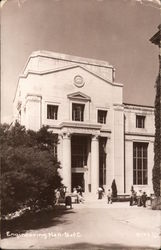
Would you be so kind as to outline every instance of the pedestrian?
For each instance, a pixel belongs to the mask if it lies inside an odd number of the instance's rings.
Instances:
[[[78,185],[77,189],[77,193],[81,196],[82,196],[82,191],[83,193],[82,187]]]
[[[55,196],[56,200],[55,201],[55,205],[59,205],[60,193],[59,189],[56,189],[55,192]]]
[[[133,194],[134,199],[133,197],[134,200],[134,203],[132,204],[137,205],[137,193],[134,189]]]
[[[146,192],[143,192],[142,197],[141,195],[141,199],[143,207],[146,207],[147,196]]]
[[[63,199],[65,199],[66,187],[64,186],[63,185],[61,194]]]
[[[66,192],[65,197],[65,203],[66,209],[69,205],[72,210],[72,199],[70,194],[68,193],[70,192]]]
[[[103,198],[105,194],[105,190],[103,186],[101,186],[102,190],[102,196]]]
[[[130,199],[130,206],[133,206],[134,200],[134,192],[135,191],[131,190]]]
[[[142,190],[139,190],[137,197],[137,206],[142,206],[142,198],[141,200],[142,194]]]
[[[111,203],[112,205],[112,194],[110,189],[108,189],[107,196],[107,203],[110,204]]]
[[[75,199],[76,203],[79,203],[79,195],[77,191],[77,187],[76,189],[74,186],[72,196],[76,198]]]
[[[103,191],[101,187],[99,187],[98,190],[98,199],[102,199]]]

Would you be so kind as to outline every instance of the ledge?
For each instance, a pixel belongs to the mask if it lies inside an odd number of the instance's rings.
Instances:
[[[146,133],[130,132],[125,132],[125,136],[141,136],[150,137],[154,137],[155,135],[154,134]]]
[[[93,124],[81,122],[63,122],[58,126],[61,128],[66,127],[81,128],[91,129],[100,130],[102,126],[102,125],[97,124]]]

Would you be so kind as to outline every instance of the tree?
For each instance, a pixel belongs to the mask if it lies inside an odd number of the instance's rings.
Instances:
[[[31,205],[37,203],[40,207],[50,205],[53,201],[55,189],[61,186],[61,178],[58,173],[58,169],[60,168],[60,164],[54,154],[53,148],[57,145],[58,141],[56,136],[47,127],[43,127],[37,132],[29,130],[27,132],[25,128],[17,123],[10,128],[9,126],[5,124],[0,126],[0,141],[1,167],[1,204],[1,213],[4,215],[15,211],[21,208],[25,205]]]
[[[155,108],[155,132],[154,151],[154,164],[152,174],[153,187],[155,195],[158,197],[160,196],[160,189],[161,171],[161,106],[161,84],[160,73],[156,81],[156,89]]]
[[[151,42],[159,47],[159,73],[156,82],[156,88],[155,107],[155,132],[154,151],[154,164],[152,174],[153,187],[155,195],[156,195],[156,203],[157,205],[157,201],[159,206],[160,198],[161,178],[161,49],[160,51],[161,45],[161,24],[159,24],[158,29],[159,29],[150,39]]]
[[[117,197],[117,188],[115,180],[115,178],[112,182],[111,189],[112,187],[112,197]]]

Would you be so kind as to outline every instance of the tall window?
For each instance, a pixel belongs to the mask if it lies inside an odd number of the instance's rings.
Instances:
[[[106,144],[107,138],[103,137],[102,136],[99,140],[99,184],[100,186],[105,185],[106,185]]]
[[[148,144],[146,143],[141,143],[135,142],[137,143],[133,143],[133,184],[136,185],[143,185],[147,184],[148,180],[148,176],[147,161],[147,154]]]
[[[72,106],[72,120],[75,121],[83,121],[84,119],[84,104],[77,104],[73,103]]]
[[[57,120],[58,116],[58,106],[56,105],[47,105],[47,119],[50,119]]]
[[[72,164],[72,168],[82,168],[87,165],[87,137],[83,136],[72,136],[71,144],[72,152],[71,158]]]
[[[145,128],[145,116],[137,115],[136,116],[136,128]]]
[[[98,120],[98,123],[106,124],[106,121],[107,111],[102,110],[98,110],[98,115],[97,118],[98,116],[97,122]]]

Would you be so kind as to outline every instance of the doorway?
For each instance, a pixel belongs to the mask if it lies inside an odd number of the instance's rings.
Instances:
[[[84,184],[84,173],[72,173],[72,190],[73,192],[73,188],[78,187],[76,186],[81,186],[84,192],[84,187],[85,189]]]

